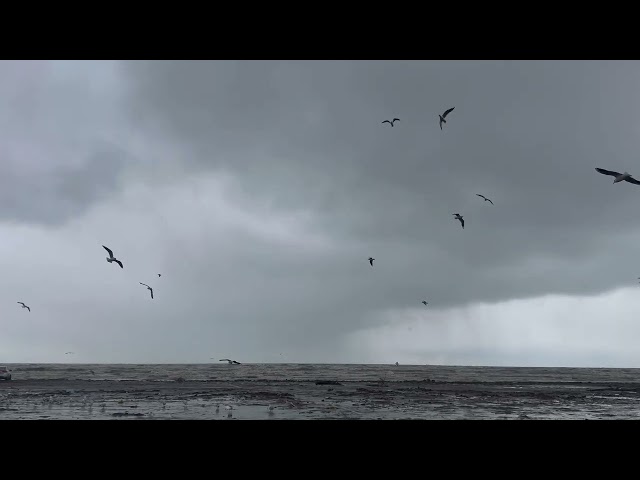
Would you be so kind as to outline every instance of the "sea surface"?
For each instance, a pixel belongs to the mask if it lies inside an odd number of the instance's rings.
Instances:
[[[204,364],[139,365],[123,364],[7,364],[12,371],[13,381],[0,381],[0,419],[218,419],[222,420],[261,419],[487,419],[640,419],[640,369],[542,368],[396,365],[260,364],[229,365],[222,363]]]

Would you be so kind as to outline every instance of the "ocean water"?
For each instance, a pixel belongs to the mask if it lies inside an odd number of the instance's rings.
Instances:
[[[419,382],[428,379],[450,383],[493,383],[497,384],[514,383],[522,384],[533,383],[640,383],[640,369],[544,367],[430,366],[417,365],[355,364],[252,364],[230,365],[220,362],[208,364],[15,364],[5,363],[12,371],[14,380],[40,380],[141,381],[175,381],[178,377],[188,381],[262,381],[305,382],[319,380],[334,380],[346,382],[365,382],[378,381],[382,377],[395,382]]]
[[[229,365],[218,362],[209,364],[138,365],[124,364],[7,364],[12,371],[13,381],[0,383],[0,419],[270,419],[581,419],[640,419],[640,369],[476,367],[404,365],[254,364]]]

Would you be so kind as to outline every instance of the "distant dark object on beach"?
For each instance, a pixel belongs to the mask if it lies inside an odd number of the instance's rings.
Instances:
[[[116,412],[111,415],[115,417],[130,416],[144,416],[144,414],[142,413],[131,413],[124,411],[126,412]]]
[[[343,385],[340,382],[331,380],[319,380],[314,383],[317,385]]]

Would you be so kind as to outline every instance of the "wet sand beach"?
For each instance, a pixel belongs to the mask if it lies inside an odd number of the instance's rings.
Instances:
[[[262,419],[267,420],[286,419],[640,419],[640,374],[634,369],[529,369],[485,367],[384,366],[366,365],[181,365],[177,366],[107,365],[17,365],[13,367],[14,380],[0,383],[0,419]]]
[[[516,385],[502,386],[413,382],[354,385],[316,385],[312,382],[162,382],[71,381],[17,381],[0,385],[0,418],[5,419],[562,419],[631,419],[640,417],[639,397],[640,386],[618,385],[605,386],[583,385]]]

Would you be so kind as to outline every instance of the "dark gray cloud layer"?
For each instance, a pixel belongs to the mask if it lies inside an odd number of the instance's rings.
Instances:
[[[0,92],[16,120],[0,116],[11,140],[0,188],[0,221],[68,227],[85,264],[67,263],[68,275],[89,272],[86,283],[99,282],[109,296],[93,292],[81,306],[100,310],[100,323],[116,316],[120,325],[132,325],[120,349],[183,352],[228,348],[222,355],[260,361],[280,351],[297,352],[297,360],[319,359],[339,350],[345,334],[383,322],[379,312],[416,306],[425,298],[432,309],[539,296],[547,293],[587,295],[629,284],[640,274],[631,260],[639,237],[635,211],[640,188],[630,184],[612,185],[612,179],[595,173],[595,166],[640,174],[635,148],[640,124],[637,90],[640,68],[633,62],[239,62],[140,61],[119,63],[109,84],[98,65],[63,65],[66,71],[83,71],[46,85],[31,79],[16,93],[15,81]],[[144,305],[113,304],[125,293],[114,290],[122,277],[136,285],[157,269],[163,273],[153,311],[143,290]],[[92,265],[94,243],[98,262],[103,262],[100,243],[108,244],[125,258],[126,271],[105,276],[106,265]],[[101,323],[102,335],[115,342],[119,332]],[[437,115],[455,105],[442,132]],[[100,222],[82,216],[99,207]],[[63,308],[68,291],[52,294]],[[396,117],[402,119],[392,128],[381,121]],[[451,214],[464,214],[464,231]],[[475,193],[487,195],[496,206],[483,202]],[[377,258],[373,268],[366,262],[369,255]],[[127,212],[118,216],[114,204]],[[221,194],[215,180],[226,186]]]
[[[631,185],[611,185],[611,179],[596,174],[593,167],[600,166],[640,173],[635,156],[638,101],[633,93],[640,71],[632,62],[392,62],[134,62],[124,67],[130,82],[130,109],[141,125],[174,139],[192,153],[185,160],[195,169],[229,171],[240,177],[243,190],[256,202],[271,201],[284,208],[308,208],[319,214],[324,229],[339,239],[357,240],[364,246],[358,257],[376,256],[378,281],[389,285],[394,294],[371,295],[367,288],[351,287],[359,305],[366,301],[373,308],[403,306],[427,294],[443,306],[475,300],[496,300],[554,292],[591,293],[627,282],[637,272],[614,263],[620,253],[606,248],[613,236],[638,228],[632,219],[640,189]],[[455,105],[443,132],[438,127],[438,114]],[[467,222],[464,232],[450,214],[462,212]],[[402,119],[393,129],[379,122],[396,116]],[[496,207],[484,203],[474,195],[481,192],[494,200]],[[337,277],[350,267],[336,264]]]
[[[4,170],[0,195],[0,219],[21,223],[35,223],[47,225],[57,225],[79,215],[96,202],[107,199],[118,190],[120,174],[124,166],[126,154],[118,149],[106,147],[88,154],[86,158],[79,158],[83,162],[77,166],[68,166],[60,163],[49,171],[27,172],[21,166],[10,166]]]
[[[3,137],[0,152],[3,167],[0,179],[0,220],[22,223],[58,225],[82,213],[96,202],[108,198],[118,190],[120,175],[126,163],[126,152],[118,144],[112,132],[117,123],[114,111],[117,106],[112,94],[100,95],[100,78],[108,75],[109,62],[60,62],[32,61],[26,62],[6,61],[0,63],[0,127]]]

